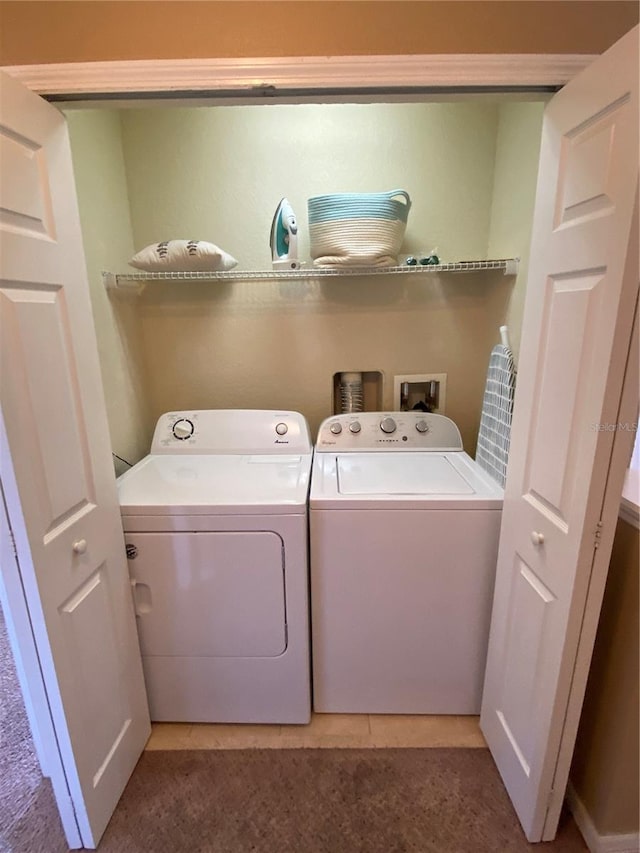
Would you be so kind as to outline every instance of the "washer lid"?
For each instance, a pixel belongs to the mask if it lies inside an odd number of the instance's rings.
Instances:
[[[332,510],[361,509],[371,510],[402,509],[457,510],[501,509],[504,495],[503,490],[463,451],[426,451],[400,452],[394,450],[384,451],[333,453],[315,453],[311,481],[310,504],[311,510]]]
[[[310,476],[311,454],[297,455],[176,455],[150,454],[118,479],[118,493],[122,515],[156,515],[266,513],[300,513],[305,511]]]
[[[366,453],[338,455],[336,459],[337,467],[338,493],[346,495],[396,495],[471,495],[476,491],[453,466],[445,455],[437,453],[419,453],[409,454],[389,452],[390,453]]]

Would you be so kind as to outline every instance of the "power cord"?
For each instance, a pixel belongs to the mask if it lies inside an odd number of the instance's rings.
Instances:
[[[125,459],[116,454],[116,453],[112,452],[112,456],[116,459],[122,462],[127,465],[131,468],[133,467],[132,463],[130,463]]]

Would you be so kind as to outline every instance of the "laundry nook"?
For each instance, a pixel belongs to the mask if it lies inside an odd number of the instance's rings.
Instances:
[[[119,66],[112,91],[85,88],[104,74],[98,61],[80,90],[68,68],[39,95],[34,89],[44,72],[20,66],[0,75],[0,291],[2,526],[0,661],[7,636],[34,746],[37,782],[48,777],[69,848],[176,850],[175,829],[189,849],[243,851],[459,850],[522,850],[560,834],[558,851],[577,851],[632,850],[633,833],[602,844],[585,807],[600,732],[619,729],[634,752],[632,626],[617,631],[634,595],[633,574],[620,569],[618,516],[636,518],[638,378],[638,28],[598,55],[515,54],[503,63],[467,56],[481,83],[467,85],[468,66],[404,56],[184,60],[179,84],[159,83],[167,70],[135,65],[141,89],[116,89],[131,71]],[[634,798],[617,761],[596,771],[623,805]],[[620,709],[615,726],[602,697]]]
[[[103,344],[121,351],[110,368],[129,384],[128,424],[114,411],[114,459],[151,720],[198,723],[308,723],[310,713],[479,715],[494,586],[519,338],[543,101],[458,100],[442,103],[301,104],[68,111],[82,216],[89,235],[110,231],[109,249],[93,262],[96,304],[116,321]],[[91,183],[96,155],[114,172],[110,217],[83,193]],[[501,377],[489,363],[502,335],[511,370]],[[295,139],[299,157],[282,162],[277,153],[286,138]],[[151,441],[149,418],[158,418]]]

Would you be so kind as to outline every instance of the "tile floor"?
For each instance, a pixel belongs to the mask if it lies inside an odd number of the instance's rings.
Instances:
[[[251,725],[154,723],[151,736],[146,746],[146,750],[187,750],[263,748],[373,748],[396,747],[487,747],[479,727],[479,718],[474,716],[441,716],[314,714],[309,725]]]

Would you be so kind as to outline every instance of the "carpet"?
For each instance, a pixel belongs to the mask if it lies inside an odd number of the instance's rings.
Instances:
[[[431,749],[352,749],[165,751],[144,753],[99,846],[100,853],[291,853],[518,853],[532,849],[541,853],[583,853],[587,848],[570,816],[563,817],[558,839],[546,845],[527,844],[487,749],[435,748]]]
[[[56,853],[68,850],[64,837],[51,786],[49,780],[43,778],[34,749],[23,700],[8,639],[5,621],[0,608],[0,853]]]

